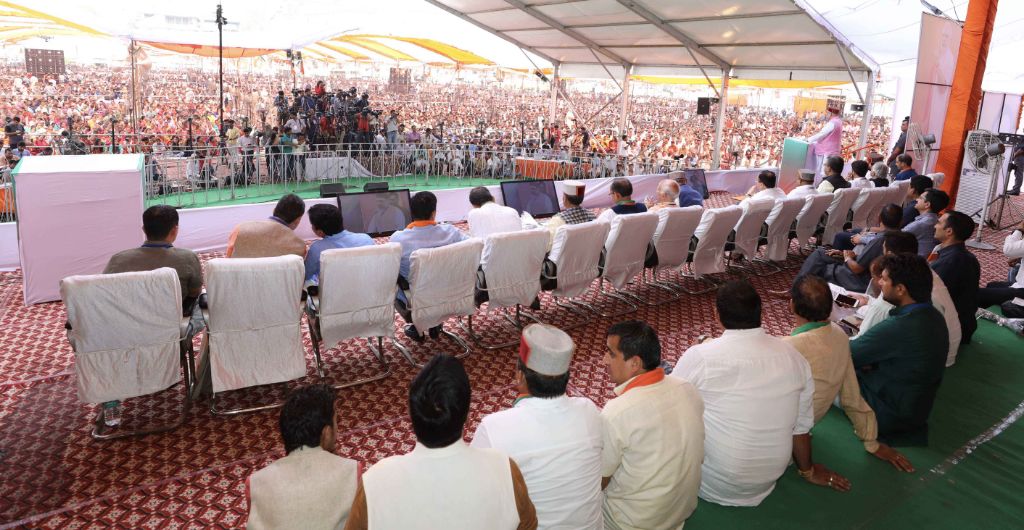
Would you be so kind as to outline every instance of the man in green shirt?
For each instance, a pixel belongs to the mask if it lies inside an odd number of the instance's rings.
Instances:
[[[875,412],[878,426],[878,440],[894,445],[927,445],[927,421],[943,374],[949,339],[943,315],[930,303],[933,278],[926,259],[916,255],[905,253],[887,255],[882,258],[881,291],[884,300],[896,306],[887,318],[850,343],[853,361],[863,398]]]

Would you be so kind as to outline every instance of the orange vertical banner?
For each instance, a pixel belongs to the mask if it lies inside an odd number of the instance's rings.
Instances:
[[[944,173],[946,177],[941,187],[951,196],[951,209],[955,203],[963,161],[963,146],[968,132],[974,128],[977,121],[982,91],[981,86],[986,67],[988,51],[996,15],[998,0],[970,0],[962,35],[952,87],[944,123],[939,155],[935,167],[935,171]]]

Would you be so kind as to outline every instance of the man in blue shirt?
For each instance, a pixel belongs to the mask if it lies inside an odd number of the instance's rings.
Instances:
[[[684,173],[681,172],[675,175],[675,179],[679,186],[679,195],[677,199],[677,203],[680,207],[697,206],[703,206],[703,198],[702,193],[689,185]]]
[[[309,209],[308,214],[309,220],[314,233],[321,238],[311,244],[305,258],[305,285],[319,285],[320,259],[321,253],[326,250],[367,246],[374,245],[373,239],[366,234],[349,232],[343,229],[343,216],[337,206],[329,204],[316,204]]]
[[[403,249],[400,266],[400,277],[405,280],[409,278],[411,255],[414,251],[423,248],[435,248],[449,245],[468,239],[467,235],[452,225],[435,222],[437,199],[433,193],[421,190],[410,199],[410,210],[413,221],[403,230],[395,232],[390,238],[391,242],[399,243]],[[412,315],[403,292],[400,289],[395,303],[396,309],[407,323],[404,334],[419,343],[424,340],[422,334],[412,324]],[[439,337],[441,325],[428,330],[431,338]]]
[[[917,174],[916,170],[912,167],[913,159],[910,155],[902,154],[896,157],[896,166],[899,172],[894,176],[894,181],[901,181],[910,179]]]
[[[939,242],[935,237],[935,227],[939,220],[938,213],[944,210],[949,204],[949,197],[944,191],[936,189],[928,189],[918,200],[915,206],[919,213],[916,219],[904,227],[902,231],[914,234],[918,241],[918,254],[923,257],[927,257]]]

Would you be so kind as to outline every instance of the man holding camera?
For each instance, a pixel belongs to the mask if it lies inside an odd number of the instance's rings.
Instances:
[[[395,149],[398,137],[398,110],[392,110],[386,122],[386,131],[387,141],[389,149]]]

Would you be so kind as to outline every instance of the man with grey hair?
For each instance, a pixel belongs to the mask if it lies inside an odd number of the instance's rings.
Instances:
[[[874,184],[874,187],[881,188],[889,186],[888,173],[888,166],[883,162],[877,162],[871,167],[869,180]]]
[[[658,184],[655,197],[648,197],[646,200],[649,212],[656,212],[665,208],[677,206],[676,200],[679,196],[680,192],[679,184],[674,179],[663,179]]]

